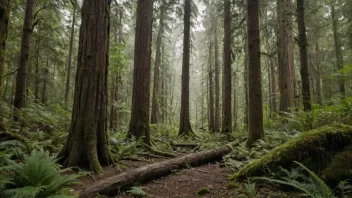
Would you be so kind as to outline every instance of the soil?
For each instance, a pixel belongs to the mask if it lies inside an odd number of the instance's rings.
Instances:
[[[228,186],[229,182],[228,177],[231,173],[222,168],[216,163],[212,163],[194,167],[189,167],[188,169],[174,170],[172,174],[154,180],[144,184],[135,184],[136,187],[142,187],[145,192],[147,193],[149,198],[191,198],[200,197],[196,194],[201,188],[205,188],[209,190],[209,193],[201,196],[205,198],[224,198],[239,197],[244,194],[246,194],[244,184],[234,184],[235,188],[229,188]],[[136,167],[142,166],[150,163],[154,163],[163,159],[148,159],[148,161],[123,161],[123,163],[129,166],[109,167],[104,167],[104,173],[87,176],[80,178],[81,185],[74,188],[75,191],[79,191],[79,188],[83,185],[88,185],[94,182]],[[266,186],[257,186],[255,189],[257,195],[252,197],[275,197],[279,198],[288,197],[295,197],[294,195],[290,195],[279,191],[277,187],[264,185]],[[133,196],[123,192],[122,194],[114,196],[117,198],[133,198]]]

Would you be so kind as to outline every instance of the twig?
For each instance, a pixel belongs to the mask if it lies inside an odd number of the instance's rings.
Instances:
[[[90,174],[89,176],[95,181],[96,181],[96,180],[93,175]]]

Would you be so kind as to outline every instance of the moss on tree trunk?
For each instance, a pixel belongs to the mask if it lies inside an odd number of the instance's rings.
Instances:
[[[102,165],[107,165],[113,163],[114,161],[109,149],[107,129],[107,86],[108,64],[109,28],[109,6],[107,1],[91,0],[85,0],[82,9],[82,23],[80,31],[77,71],[73,111],[70,132],[66,143],[58,156],[61,163],[65,166],[71,166],[86,167],[93,171],[102,172]]]

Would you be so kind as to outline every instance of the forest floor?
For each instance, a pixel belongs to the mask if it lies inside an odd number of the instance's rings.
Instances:
[[[135,186],[141,187],[147,193],[149,198],[194,198],[198,197],[197,192],[202,188],[209,189],[209,192],[201,197],[208,198],[256,197],[272,197],[270,198],[297,197],[292,194],[288,194],[283,192],[278,189],[278,186],[264,185],[255,187],[252,191],[245,187],[246,182],[244,183],[235,183],[235,188],[229,188],[229,182],[228,177],[231,173],[226,171],[226,169],[220,167],[218,163],[209,163],[194,167],[190,167],[185,169],[175,170],[170,174],[143,184],[135,184]],[[102,180],[120,173],[124,171],[142,166],[148,164],[162,161],[162,159],[152,159],[149,161],[124,161],[124,164],[128,164],[128,166],[112,167],[104,167],[103,173],[86,176],[79,179],[81,184],[74,189],[79,191],[80,187],[92,184],[97,181]],[[133,195],[124,192],[113,197],[118,198],[133,198]],[[250,197],[249,193],[254,193]]]

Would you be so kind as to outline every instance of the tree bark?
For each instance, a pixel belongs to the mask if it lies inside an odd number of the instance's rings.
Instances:
[[[115,103],[117,102],[118,98],[118,86],[120,77],[120,74],[118,73],[113,80],[113,86],[111,90],[111,100],[110,117],[110,129],[112,130],[116,130],[117,128],[118,122],[117,109]]]
[[[277,112],[276,94],[276,77],[275,72],[274,61],[272,57],[271,56],[269,64],[270,82],[270,109],[271,113]]]
[[[297,0],[297,21],[299,33],[299,42],[300,52],[301,72],[302,90],[304,111],[308,111],[312,109],[311,103],[310,82],[309,78],[308,63],[307,40],[306,33],[304,5],[304,0]]]
[[[209,98],[209,120],[208,127],[210,132],[214,132],[214,101],[213,84],[213,70],[212,63],[213,65],[212,56],[212,43],[210,43],[209,46],[209,61],[208,65],[209,65],[208,73],[208,77],[209,83],[208,82]]]
[[[237,76],[235,71],[234,73],[233,88],[233,129],[236,130],[238,125],[238,108],[237,91],[237,86],[236,88],[237,84],[236,81]]]
[[[30,44],[32,35],[32,31],[33,15],[35,4],[35,0],[27,0],[26,3],[26,7],[24,20],[22,38],[21,42],[20,57],[16,78],[16,89],[14,103],[14,107],[18,109],[22,108],[25,106],[26,102],[26,93],[28,73],[29,63]],[[17,120],[17,118],[15,115],[14,119]]]
[[[49,69],[48,71],[49,60],[47,56],[46,65],[46,66],[44,70],[43,71],[43,79],[44,77],[43,83],[42,98],[41,102],[43,103],[41,104],[46,104],[47,100],[46,92],[47,88],[47,83],[49,76]]]
[[[160,95],[159,86],[160,82],[159,78],[159,74],[161,62],[161,52],[162,38],[164,30],[164,18],[165,6],[165,1],[163,1],[163,5],[161,5],[161,12],[159,22],[159,29],[157,37],[156,46],[156,53],[154,71],[153,91],[152,100],[152,101],[151,124],[155,124],[159,122],[158,118],[160,114],[159,109]]]
[[[153,0],[138,0],[136,26],[135,41],[134,60],[133,83],[132,106],[131,117],[129,127],[129,136],[133,136],[137,138],[143,138],[144,144],[151,145],[150,137],[149,118],[150,84],[151,62],[152,29],[153,5]]]
[[[320,49],[319,44],[317,41],[315,46],[316,52],[316,79],[315,77],[316,85],[316,91],[317,103],[322,106],[323,102],[322,101],[321,80],[321,76],[320,59]]]
[[[248,39],[247,30],[245,27],[246,32],[245,39],[244,45],[245,43],[244,50],[244,59],[243,64],[244,68],[243,72],[244,70],[244,127],[247,131],[248,127],[248,117],[249,119],[248,112],[248,76]]]
[[[82,7],[82,18],[79,39],[78,58],[76,79],[72,118],[70,130],[67,141],[58,156],[59,162],[67,167],[75,166],[88,168],[93,171],[102,172],[102,165],[108,165],[113,163],[114,159],[110,152],[107,130],[107,110],[108,90],[107,83],[109,56],[108,57],[109,45],[109,5],[108,1],[92,0],[85,0]]]
[[[231,79],[231,4],[230,0],[225,0],[225,4],[224,29],[224,73],[223,71],[224,77],[224,92],[223,97],[224,95],[223,102],[224,106],[223,110],[224,112],[222,126],[222,132],[225,133],[231,133],[232,131],[232,121],[231,94],[232,90]]]
[[[248,15],[247,18],[248,44],[248,57],[249,61],[248,66],[249,73],[248,77],[249,85],[249,90],[248,94],[249,100],[248,112],[249,118],[249,122],[248,127],[249,135],[247,143],[247,146],[251,146],[255,141],[264,137],[263,124],[263,114],[262,93],[261,76],[260,53],[260,45],[259,22],[259,0],[247,0]]]
[[[278,52],[279,74],[279,79],[280,101],[280,112],[288,112],[290,108],[294,108],[294,87],[292,77],[292,68],[290,67],[290,63],[289,55],[289,51],[288,46],[290,42],[290,37],[288,29],[289,20],[287,16],[287,10],[286,1],[277,0],[277,14],[279,25],[277,29],[277,36]]]
[[[5,64],[5,52],[7,37],[8,33],[8,29],[10,10],[11,0],[4,0],[0,2],[0,94],[1,96],[2,90],[3,79],[3,75]],[[1,101],[1,97],[0,96],[0,101]]]
[[[213,13],[213,19],[214,39],[214,53],[215,69],[214,67],[215,73],[215,108],[214,127],[214,132],[218,132],[220,129],[220,82],[219,75],[220,71],[219,64],[218,40],[217,25],[217,19],[216,14]]]
[[[36,53],[36,58],[35,69],[35,73],[34,77],[35,79],[35,83],[34,87],[35,87],[34,93],[35,97],[35,102],[39,102],[39,82],[40,84],[39,80],[40,76],[39,71],[39,65],[40,49],[40,42],[38,39],[36,42],[36,48],[37,46]]]
[[[66,108],[68,108],[68,104],[70,89],[70,84],[72,65],[73,47],[74,41],[74,37],[76,18],[76,0],[72,0],[73,12],[71,28],[70,42],[69,47],[69,55],[67,65],[67,72],[66,81],[65,100],[65,104]]]
[[[295,96],[297,95],[296,84],[295,76],[294,57],[294,51],[293,32],[293,16],[294,10],[292,4],[292,0],[286,0],[285,11],[286,9],[286,15],[285,13],[286,21],[285,29],[287,36],[287,56],[288,60],[287,60],[289,67],[289,78],[291,81],[292,86],[293,96],[294,107],[298,108],[298,100]]]
[[[337,70],[338,70],[342,69],[343,65],[343,59],[341,47],[341,42],[338,33],[338,20],[335,15],[335,7],[333,4],[331,7],[331,15],[333,23],[333,31],[335,47],[336,61]],[[345,83],[343,78],[339,78],[338,82],[340,94],[345,95]]]
[[[134,169],[108,178],[94,183],[90,185],[83,188],[80,193],[80,197],[85,198],[89,198],[96,194],[100,194],[114,196],[124,187],[133,185],[135,183],[141,183],[146,182],[164,175],[170,174],[173,170],[181,168],[187,165],[197,165],[206,162],[218,159],[221,159],[222,156],[227,154],[231,152],[231,148],[227,146],[218,148],[207,151],[201,151],[203,152],[189,154],[184,156],[151,164]]]
[[[180,121],[179,132],[179,136],[194,136],[192,128],[190,123],[189,100],[189,84],[190,76],[189,72],[190,68],[190,32],[191,20],[190,22],[191,14],[191,1],[193,0],[185,0],[184,11],[184,36],[183,49],[182,72],[182,80],[181,103]]]
[[[11,0],[4,0],[0,2],[0,102],[2,102],[2,89],[3,79],[3,75],[5,64],[5,52],[7,37],[8,33],[8,29],[10,10]],[[0,108],[0,130],[6,128],[3,124],[3,119],[2,114],[3,108]],[[4,95],[5,97],[6,92],[5,90]],[[7,86],[8,82],[7,84],[6,82],[6,88]]]

